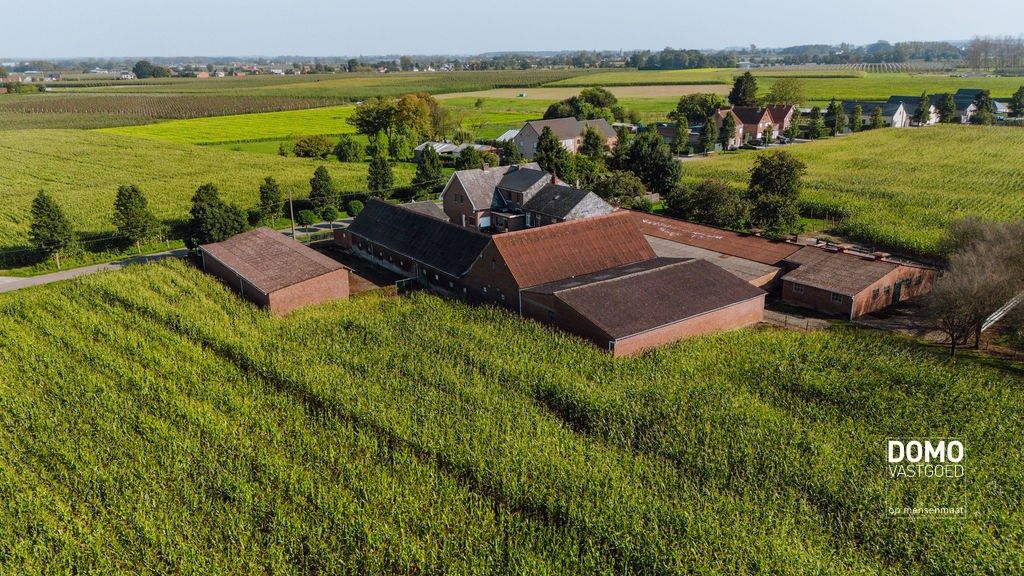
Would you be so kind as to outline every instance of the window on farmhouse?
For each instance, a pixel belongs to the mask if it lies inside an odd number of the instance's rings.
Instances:
[[[877,288],[876,288],[872,290],[872,298],[874,299],[878,298],[880,294],[880,290]]]
[[[802,293],[804,292],[804,288],[802,285],[798,284],[792,284],[792,292],[797,293]]]
[[[833,293],[831,295],[831,300],[834,302],[841,303],[843,300],[843,296],[839,294]]]

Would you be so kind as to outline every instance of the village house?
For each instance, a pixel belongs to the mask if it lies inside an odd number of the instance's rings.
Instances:
[[[554,135],[569,152],[575,153],[579,151],[583,134],[587,128],[593,128],[599,131],[604,138],[606,147],[610,148],[614,146],[617,141],[617,133],[605,119],[587,120],[578,120],[572,117],[555,119],[528,121],[524,125],[512,139],[523,158],[533,159],[535,155],[540,136],[545,128],[550,128]]]
[[[909,119],[909,125],[929,126],[938,123],[940,118],[938,110],[936,106],[936,102],[929,98],[929,107],[926,121],[920,124],[914,120],[920,106],[920,96],[916,97],[910,96],[891,96],[887,102],[889,104],[902,103]]]
[[[789,105],[775,104],[777,105],[768,105],[767,107],[771,120],[775,127],[775,135],[784,134],[790,127],[794,121],[799,121],[799,112],[795,106]]]
[[[723,109],[717,111],[715,115],[716,126],[718,130],[719,140],[723,142],[725,147],[730,149],[742,146],[744,142],[742,120],[730,109]],[[732,116],[735,127],[734,134],[728,136],[723,133],[723,127],[727,116]]]
[[[739,120],[742,128],[742,140],[744,143],[762,139],[766,133],[774,137],[775,124],[771,115],[767,108],[740,106],[735,106],[730,109]]]
[[[835,247],[827,248],[807,246],[787,257],[783,264],[790,270],[782,277],[781,298],[783,302],[851,320],[926,293],[930,290],[937,273],[930,267],[892,259],[885,253],[862,253],[844,250]]]
[[[277,315],[283,315],[300,307],[349,297],[349,270],[338,262],[270,228],[262,227],[235,236],[222,242],[199,246],[203,270],[217,277],[242,296]]]
[[[554,177],[533,164],[455,171],[440,195],[444,210],[451,222],[458,225],[496,232],[506,232],[610,213],[614,208],[595,194],[556,182]]]
[[[615,355],[631,354],[688,336],[750,325],[762,320],[764,292],[717,267],[696,259],[658,258],[627,211],[490,236],[393,205],[372,199],[349,228],[336,231],[336,243],[358,255],[398,273],[425,288],[472,302],[494,304],[585,338]]]
[[[842,101],[842,107],[843,111],[848,117],[852,115],[857,105],[861,106],[861,121],[864,126],[870,126],[872,116],[876,108],[880,108],[884,126],[887,127],[904,128],[910,126],[910,115],[907,113],[905,105],[901,102],[849,101]]]

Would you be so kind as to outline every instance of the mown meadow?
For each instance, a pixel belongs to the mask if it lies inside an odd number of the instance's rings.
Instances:
[[[878,333],[838,329],[814,334],[755,329],[696,339],[636,358],[616,361],[583,342],[491,308],[473,308],[420,293],[398,299],[375,293],[276,319],[242,302],[213,280],[180,262],[164,262],[0,296],[0,563],[12,572],[259,573],[840,574],[1006,574],[1024,571],[1021,375],[960,361],[954,365],[910,342]],[[967,519],[901,521],[886,516],[882,504],[891,497],[910,503],[949,491],[942,483],[885,484],[884,440],[904,436],[955,436],[966,441]]]
[[[785,147],[787,151],[804,161],[808,169],[801,195],[802,212],[807,216],[840,220],[835,232],[868,243],[925,256],[937,256],[941,238],[948,224],[969,214],[994,219],[1024,219],[1024,165],[1020,160],[1020,150],[1024,149],[1024,131],[1002,127],[938,125],[919,129],[885,129]],[[685,163],[684,181],[692,184],[706,178],[722,179],[738,187],[745,187],[756,152],[741,152]]]
[[[70,218],[75,231],[99,235],[114,230],[110,220],[117,186],[134,183],[142,188],[157,218],[170,222],[187,218],[191,198],[197,187],[208,182],[216,183],[225,199],[246,208],[257,205],[259,183],[269,175],[278,180],[286,194],[290,189],[297,199],[307,197],[309,190],[309,180],[318,165],[326,165],[337,189],[343,192],[366,192],[367,163],[340,163],[332,158],[324,162],[172,143],[91,131],[69,130],[0,131],[0,173],[4,174],[0,189],[6,201],[0,211],[0,249],[27,245],[31,201],[39,189],[44,189],[56,198]],[[395,164],[394,171],[396,185],[402,186],[411,183],[415,170],[412,164]]]

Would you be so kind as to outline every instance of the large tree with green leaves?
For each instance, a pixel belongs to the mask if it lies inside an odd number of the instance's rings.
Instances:
[[[625,158],[626,168],[634,173],[644,184],[649,191],[661,194],[667,194],[678,186],[682,173],[682,164],[676,160],[656,130],[652,127],[638,135],[634,140]]]
[[[335,146],[333,152],[336,158],[341,162],[359,162],[363,156],[362,147],[355,138],[348,134],[342,134]]]
[[[427,146],[423,151],[417,164],[416,172],[414,178],[413,186],[416,190],[418,195],[431,193],[441,184],[442,172],[442,163],[439,155],[433,147]]]
[[[534,159],[542,169],[555,175],[560,179],[567,182],[574,182],[576,176],[573,156],[561,143],[548,126],[544,127],[539,138]]]
[[[669,194],[665,200],[667,210],[672,214],[681,218],[715,226],[737,229],[744,225],[749,211],[749,205],[741,191],[720,180],[705,180],[691,188],[682,188]]]
[[[957,108],[953,94],[947,92],[940,97],[937,104],[937,111],[939,115],[939,122],[944,123],[959,123],[959,119],[957,113]]]
[[[394,178],[391,164],[386,156],[379,152],[371,161],[369,165],[367,181],[368,189],[379,196],[386,197],[390,192],[394,186]]]
[[[118,233],[126,242],[135,244],[141,252],[141,242],[152,238],[159,233],[160,226],[158,221],[149,209],[147,199],[140,189],[134,185],[123,185],[118,188],[114,204],[114,212],[112,220]]]
[[[751,205],[750,216],[751,225],[762,229],[771,236],[780,236],[795,231],[799,222],[798,199],[802,178],[806,170],[805,164],[784,150],[761,155],[756,158],[750,174],[747,195]]]
[[[31,220],[29,234],[31,245],[45,254],[55,254],[58,259],[58,267],[60,253],[72,245],[74,238],[70,223],[62,209],[50,195],[41,189],[33,200],[31,208]]]
[[[309,182],[310,188],[309,200],[314,210],[319,213],[323,208],[329,204],[336,204],[337,199],[333,181],[326,167],[322,166],[318,166]]]
[[[190,210],[189,233],[185,243],[191,248],[204,244],[223,241],[246,230],[247,226],[247,219],[241,208],[225,202],[220,198],[219,191],[213,183],[207,183],[198,188],[192,199],[192,206]]]
[[[263,220],[271,219],[282,213],[282,194],[279,185],[273,177],[268,176],[259,186],[260,208],[260,215]]]
[[[681,121],[677,121],[673,129],[673,137],[671,145],[671,151],[675,154],[679,155],[687,153],[690,149],[690,130],[687,118],[682,118]]]
[[[705,118],[699,139],[699,146],[702,152],[706,154],[714,150],[715,145],[718,139],[718,134],[715,114]]]
[[[833,136],[843,133],[845,129],[846,117],[841,105],[833,98],[830,102],[827,108],[826,115],[828,119],[828,129]]]
[[[1024,86],[1020,86],[1011,98],[1009,103],[1010,113],[1011,117],[1024,117]]]
[[[992,125],[995,121],[995,105],[988,90],[982,90],[974,97],[974,103],[977,109],[971,118],[971,123],[982,125]]]
[[[668,116],[671,120],[678,122],[685,121],[689,123],[698,124],[708,117],[714,114],[720,109],[726,106],[727,102],[720,95],[707,93],[698,93],[681,96],[674,111],[670,112]]]
[[[728,96],[728,101],[735,106],[757,106],[759,101],[757,94],[757,79],[748,71],[743,74],[735,78],[733,86]]]
[[[927,125],[931,120],[931,103],[926,93],[923,92],[919,100],[917,108],[914,113],[912,120],[920,126]]]
[[[805,93],[804,84],[801,79],[794,77],[782,77],[775,80],[775,81],[769,89],[767,94],[766,101],[771,104],[784,104],[798,106],[803,104],[806,98]]]
[[[816,139],[824,137],[827,132],[827,127],[820,108],[816,106],[812,108],[809,120],[807,137],[810,139]]]
[[[722,126],[720,133],[721,143],[724,148],[730,148],[736,137],[737,123],[734,114],[730,113],[726,113],[723,119]]]
[[[603,160],[608,151],[605,138],[601,132],[595,128],[588,126],[583,133],[579,153],[596,160]]]
[[[853,108],[848,120],[849,120],[850,131],[855,133],[861,131],[863,122],[862,118],[863,114],[863,109],[861,105],[857,103]]]
[[[876,106],[873,110],[870,119],[870,129],[880,129],[885,127],[884,117],[883,116],[882,109],[880,106]]]
[[[479,151],[472,146],[468,146],[462,149],[460,153],[455,160],[454,166],[456,170],[462,170],[479,169],[483,167],[483,159]]]

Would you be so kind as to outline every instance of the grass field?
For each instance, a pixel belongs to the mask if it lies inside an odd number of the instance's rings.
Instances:
[[[1010,128],[938,125],[921,129],[887,129],[822,141],[784,147],[808,165],[802,199],[805,215],[843,217],[837,232],[863,241],[932,257],[945,228],[951,221],[971,214],[996,219],[1024,219],[1024,165],[1020,161],[1020,150],[1024,149],[1024,131]],[[684,170],[684,180],[692,183],[705,178],[719,178],[745,187],[755,154],[746,152],[687,163]]]
[[[110,216],[117,187],[123,184],[137,184],[143,189],[155,214],[163,220],[173,221],[187,217],[190,198],[199,185],[210,181],[216,183],[226,199],[247,208],[257,204],[259,183],[267,176],[274,176],[286,191],[290,189],[300,198],[308,194],[308,181],[319,162],[156,141],[92,131],[25,130],[0,132],[0,172],[5,175],[2,183],[5,202],[0,211],[0,248],[26,245],[31,200],[40,188],[52,193],[71,218],[75,230],[96,234],[112,230]],[[365,191],[367,164],[342,164],[332,160],[326,162],[337,187],[343,191]],[[400,163],[395,169],[396,185],[405,185],[412,181],[414,166]]]
[[[1024,404],[1020,376],[963,361],[952,365],[908,342],[873,332],[801,333],[751,329],[691,341],[635,359],[616,360],[579,341],[490,308],[471,308],[422,294],[400,299],[371,295],[275,319],[244,304],[218,283],[179,263],[164,263],[0,296],[0,550],[5,568],[20,574],[111,572],[315,574],[319,573],[798,574],[1010,574],[1024,568],[1024,526],[1020,442]],[[967,520],[894,520],[881,507],[889,497],[911,502],[947,491],[947,484],[922,482],[887,487],[883,478],[887,436],[956,436],[966,441]]]

